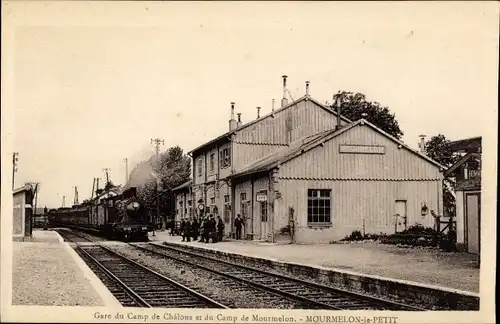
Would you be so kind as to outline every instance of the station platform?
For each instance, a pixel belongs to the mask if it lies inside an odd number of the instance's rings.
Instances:
[[[34,230],[31,238],[22,242],[13,242],[12,285],[12,305],[60,306],[94,306],[121,307],[120,304],[72,248],[68,243],[64,242],[60,235],[54,231]]]
[[[222,252],[239,254],[251,257],[268,259],[272,261],[294,263],[302,265],[331,269],[342,273],[355,273],[359,276],[375,276],[392,280],[406,281],[419,285],[434,286],[445,290],[460,291],[465,293],[478,294],[480,273],[478,256],[472,254],[460,253],[449,253],[436,250],[402,248],[395,246],[370,242],[343,244],[322,244],[312,245],[278,244],[241,240],[226,240],[216,243],[182,242],[181,236],[170,236],[167,231],[155,232],[155,236],[150,235],[150,240],[158,242],[162,241],[211,249]]]

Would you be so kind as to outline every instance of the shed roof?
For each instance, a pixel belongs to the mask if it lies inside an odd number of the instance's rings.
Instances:
[[[192,180],[190,180],[172,189],[172,191],[179,191],[183,189],[188,189],[192,184]]]
[[[336,111],[333,110],[327,106],[314,99],[310,95],[306,95],[268,114],[261,117],[248,122],[233,130],[225,133],[203,144],[188,152],[190,154],[207,146],[213,144],[222,140],[233,134],[238,131],[242,130],[254,124],[270,117],[279,112],[287,109],[307,99],[307,100],[311,101],[323,109],[335,115],[337,115]],[[341,119],[347,122],[350,122],[350,120],[343,116],[341,116]]]
[[[343,133],[348,131],[359,124],[366,125],[420,157],[440,168],[444,170],[447,168],[423,154],[413,149],[394,137],[385,132],[371,123],[364,119],[361,119],[350,123],[337,130],[333,129],[310,136],[294,143],[289,147],[277,151],[236,172],[230,177],[239,177],[265,171],[268,171],[276,167],[281,164],[291,160],[300,155]]]
[[[475,157],[481,159],[481,155],[478,153],[469,153],[464,156],[447,170],[444,175],[447,176],[449,176],[453,174],[456,170],[458,168],[462,165],[464,164],[472,158]]]
[[[13,191],[13,194],[16,194],[22,192],[28,191],[32,191],[33,189],[33,187],[31,185],[27,184],[22,187],[18,188]]]

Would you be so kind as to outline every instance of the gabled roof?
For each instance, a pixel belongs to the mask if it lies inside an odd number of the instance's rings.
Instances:
[[[348,124],[337,130],[334,129],[316,134],[308,137],[291,145],[291,146],[275,152],[236,172],[230,177],[239,177],[260,172],[271,170],[279,165],[291,160],[300,155],[343,133],[348,131],[359,124],[368,126],[399,145],[403,146],[408,150],[438,167],[444,170],[446,168],[437,162],[431,159],[425,155],[413,149],[394,137],[364,119],[359,120]]]
[[[301,102],[306,100],[310,101],[314,103],[320,107],[333,114],[336,116],[338,113],[327,106],[314,99],[310,95],[306,95],[272,112],[257,119],[252,120],[247,123],[242,125],[231,131],[229,131],[221,135],[210,141],[203,144],[188,152],[187,154],[190,154],[196,151],[201,149],[206,146],[218,142],[227,137],[254,124],[270,117],[279,112],[287,109]],[[350,120],[341,115],[342,120],[348,123],[350,122]]]
[[[469,153],[464,156],[447,170],[444,174],[445,176],[449,176],[453,174],[456,170],[458,168],[464,164],[468,161],[473,157],[475,157],[481,159],[481,155],[478,153]]]
[[[184,189],[188,189],[192,184],[192,180],[190,180],[172,189],[172,191],[176,191]]]

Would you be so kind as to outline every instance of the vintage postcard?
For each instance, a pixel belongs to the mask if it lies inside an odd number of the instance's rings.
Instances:
[[[499,9],[498,2],[291,2],[59,1],[2,1],[2,75],[1,322],[168,323],[336,323],[369,324],[427,323],[494,323],[495,290]]]

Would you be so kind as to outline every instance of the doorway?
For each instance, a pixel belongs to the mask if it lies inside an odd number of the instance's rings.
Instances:
[[[480,250],[480,193],[466,193],[465,196],[466,200],[465,213],[465,221],[466,225],[465,234],[465,241],[467,248],[467,252],[472,253],[479,254]]]
[[[267,239],[268,233],[268,209],[267,202],[261,202],[259,203],[260,217],[260,222],[261,226],[260,230],[260,239],[263,240]]]
[[[407,201],[405,200],[397,200],[395,201],[396,205],[395,226],[395,232],[402,231],[407,229]]]

